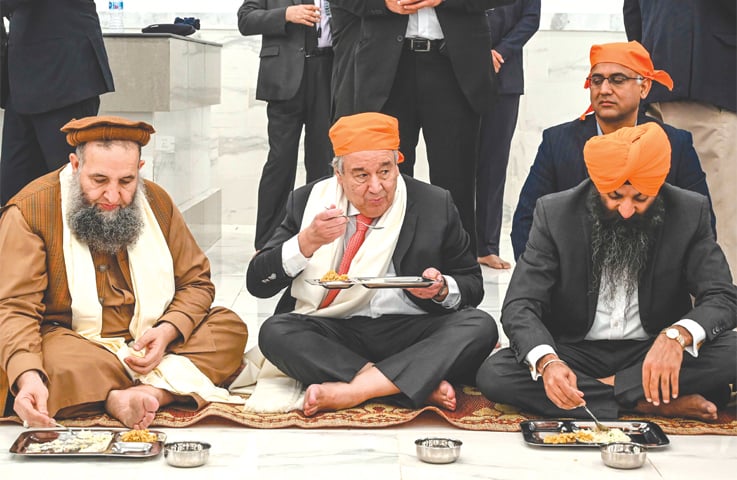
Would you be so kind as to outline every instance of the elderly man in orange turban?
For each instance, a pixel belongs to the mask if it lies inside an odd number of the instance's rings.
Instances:
[[[469,241],[449,192],[398,173],[398,163],[402,161],[397,120],[379,113],[364,113],[340,118],[329,131],[335,154],[333,178],[312,183],[294,191],[287,203],[287,216],[263,249],[251,260],[247,274],[248,291],[264,299],[286,289],[275,314],[260,327],[259,346],[265,357],[281,371],[307,386],[300,408],[309,416],[319,411],[352,407],[372,398],[391,396],[398,404],[414,407],[431,404],[453,411],[456,407],[455,382],[472,382],[476,370],[497,342],[497,328],[491,316],[476,308],[483,296],[483,280]],[[341,276],[339,281],[319,281],[329,270]]]
[[[547,129],[543,133],[542,141],[520,195],[513,219],[511,238],[516,260],[523,253],[529,236],[536,200],[542,196],[574,187],[587,177],[588,173],[584,162],[583,149],[586,142],[593,137],[613,132],[624,127],[632,127],[657,120],[640,113],[639,106],[647,97],[655,81],[667,88],[673,88],[673,83],[668,73],[655,68],[647,50],[636,41],[593,45],[590,50],[590,70],[583,87],[589,90],[590,106],[586,112],[594,113]],[[670,167],[665,180],[673,185],[709,196],[705,175],[693,146],[690,132],[661,124],[670,142]]]
[[[703,196],[663,183],[670,168],[670,146],[661,126],[652,122],[635,127],[625,127],[607,135],[594,137],[586,145],[583,152],[590,177],[575,188],[539,199],[528,246],[516,266],[503,306],[501,322],[511,346],[492,355],[481,367],[476,378],[479,388],[490,400],[518,405],[521,409],[552,417],[588,417],[581,405],[587,405],[599,418],[616,419],[622,412],[716,420],[719,408],[729,400],[729,387],[737,378],[737,293],[726,260],[712,233],[708,200]]]
[[[99,116],[70,121],[62,129],[74,151],[67,165],[30,183],[10,200],[0,215],[0,326],[0,383],[7,381],[14,397],[14,410],[27,425],[41,427],[54,426],[56,420],[104,411],[131,428],[148,428],[160,406],[176,402],[200,406],[209,401],[243,403],[218,385],[239,368],[248,334],[244,322],[234,313],[222,307],[211,308],[215,290],[210,280],[209,263],[168,194],[159,186],[140,177],[141,147],[147,144],[154,129],[150,124],[109,116]],[[8,391],[0,388],[0,413]]]

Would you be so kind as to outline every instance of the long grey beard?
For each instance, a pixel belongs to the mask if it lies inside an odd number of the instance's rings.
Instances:
[[[97,206],[90,204],[84,196],[77,173],[73,178],[69,193],[69,208],[67,214],[67,221],[71,231],[79,241],[89,246],[92,251],[113,254],[134,244],[138,240],[144,225],[142,212],[136,200],[139,195],[145,195],[145,188],[143,182],[139,179],[137,188],[131,203],[126,207],[119,208],[112,212],[101,211]]]
[[[610,212],[604,206],[597,190],[593,188],[587,201],[590,207],[593,222],[591,240],[593,266],[592,293],[599,293],[600,285],[604,285],[604,298],[599,299],[611,304],[617,284],[624,284],[627,299],[633,298],[637,291],[641,274],[647,264],[655,238],[654,231],[664,222],[665,206],[661,197],[657,197],[644,214],[636,214],[625,221],[618,212]]]

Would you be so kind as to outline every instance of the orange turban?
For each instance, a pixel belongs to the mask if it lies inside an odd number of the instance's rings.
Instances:
[[[600,63],[614,63],[622,65],[636,72],[642,77],[656,81],[666,86],[669,90],[673,90],[673,81],[669,74],[663,70],[655,70],[648,51],[637,41],[631,41],[629,42],[620,42],[597,45],[593,45],[590,50],[590,60],[591,70],[596,65]],[[590,105],[587,110],[581,117],[582,120],[593,109]],[[590,86],[590,82],[587,77],[584,86],[587,90]]]
[[[156,132],[152,126],[142,121],[132,121],[124,118],[112,116],[93,116],[71,120],[60,129],[67,134],[66,139],[69,144],[75,147],[81,144],[93,141],[127,140],[137,143],[141,146],[145,146],[149,142],[151,134]]]
[[[628,181],[641,195],[656,196],[670,169],[671,159],[671,147],[666,132],[655,122],[648,122],[634,127],[623,127],[610,134],[592,137],[584,146],[584,159],[590,176],[599,193],[605,194],[616,190]]]
[[[339,118],[331,128],[329,134],[333,147],[336,156],[341,156],[360,151],[383,150],[398,150],[400,141],[398,123],[396,118],[379,113],[367,112]],[[403,154],[399,151],[398,164],[404,160]]]

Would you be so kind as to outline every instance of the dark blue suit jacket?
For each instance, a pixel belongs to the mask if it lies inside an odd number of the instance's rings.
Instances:
[[[737,8],[735,0],[625,0],[623,6],[624,21],[628,39],[639,41],[649,51],[656,68],[666,70],[674,80],[674,88],[671,92],[655,81],[647,99],[647,103],[664,101],[689,100],[705,102],[737,113]]]
[[[525,248],[532,223],[536,201],[542,196],[574,187],[589,176],[583,158],[583,148],[587,140],[598,134],[595,117],[592,113],[582,121],[578,119],[544,130],[542,142],[521,192],[513,219],[511,237],[515,259],[519,258]],[[670,140],[672,152],[670,170],[665,181],[679,187],[709,196],[705,175],[693,146],[691,134],[687,131],[661,124]],[[657,120],[641,115],[638,119],[638,124]],[[715,220],[712,210],[712,229],[715,230]]]
[[[518,0],[513,4],[492,9],[486,12],[490,35],[492,40],[492,48],[501,54],[504,59],[504,63],[497,74],[498,88],[498,94],[524,94],[523,57],[523,47],[539,28],[541,4],[541,0]]]

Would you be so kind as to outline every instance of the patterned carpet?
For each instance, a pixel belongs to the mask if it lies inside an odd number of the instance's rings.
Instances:
[[[461,429],[483,431],[512,432],[519,431],[519,424],[522,420],[541,418],[536,416],[525,414],[513,407],[488,401],[475,388],[465,387],[458,390],[458,409],[453,413],[431,406],[416,410],[397,407],[386,404],[370,402],[357,407],[333,412],[323,412],[308,418],[298,411],[281,414],[254,414],[244,412],[241,406],[213,403],[198,411],[165,408],[158,413],[152,427],[185,427],[200,423],[234,424],[254,428],[268,429],[293,427],[304,428],[379,428],[407,423],[428,411],[438,415],[452,425]],[[646,420],[656,422],[666,434],[687,435],[712,434],[717,435],[737,435],[737,410],[733,402],[728,410],[720,411],[718,423],[711,423],[675,418],[651,417]],[[65,426],[80,427],[98,426],[109,427],[121,427],[120,423],[106,414],[95,416],[61,421]],[[17,416],[0,417],[0,422],[10,422],[21,423]],[[621,420],[644,420],[641,416],[623,416]]]

